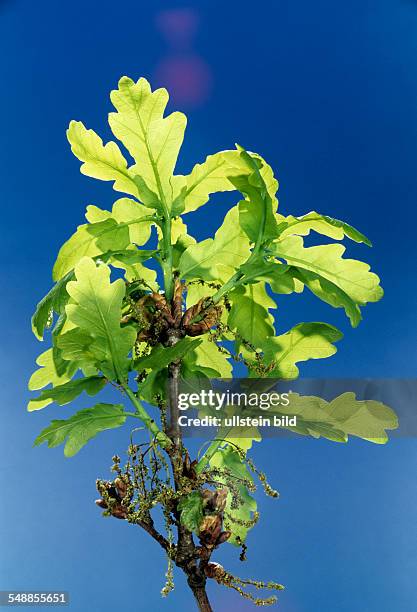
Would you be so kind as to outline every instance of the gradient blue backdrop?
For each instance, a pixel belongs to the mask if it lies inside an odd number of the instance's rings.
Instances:
[[[109,207],[116,196],[109,185],[84,178],[66,143],[65,129],[70,119],[80,119],[107,138],[108,93],[121,75],[170,81],[175,94],[171,108],[183,107],[190,119],[180,164],[183,171],[218,149],[232,147],[235,141],[264,155],[279,176],[281,212],[300,214],[313,209],[347,220],[370,236],[376,246],[350,249],[354,255],[366,257],[381,276],[387,297],[365,309],[365,321],[353,331],[342,314],[307,296],[281,298],[277,321],[281,331],[300,321],[326,320],[340,327],[346,336],[332,360],[306,363],[301,370],[305,376],[414,376],[416,363],[415,210],[417,194],[417,2],[410,0],[279,0],[257,3],[209,0],[193,4],[95,1],[5,0],[0,3],[1,122],[0,150],[2,242],[1,359],[2,386],[1,455],[0,589],[67,589],[73,611],[193,610],[193,604],[180,575],[169,599],[159,599],[166,564],[160,551],[146,535],[122,522],[102,519],[94,504],[96,476],[107,476],[112,452],[125,448],[127,432],[106,433],[69,461],[60,449],[31,448],[33,439],[52,417],[67,415],[69,408],[53,408],[31,415],[25,412],[27,378],[33,370],[35,357],[43,348],[30,333],[29,317],[37,300],[50,288],[50,271],[59,246],[82,220],[86,203]],[[278,579],[288,587],[279,599],[281,612],[411,612],[417,609],[416,573],[416,440],[396,439],[383,448],[355,440],[346,446],[322,441],[296,440],[268,441],[256,450],[256,459],[282,493],[278,502],[260,497],[261,523],[250,535],[247,565],[239,563],[236,550],[225,546],[220,559],[235,573]],[[200,240],[214,231],[230,201],[221,198],[189,222]],[[231,592],[209,587],[216,611],[252,609]],[[84,397],[77,406],[89,405]]]

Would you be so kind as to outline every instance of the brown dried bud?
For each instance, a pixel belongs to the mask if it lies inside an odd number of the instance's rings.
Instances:
[[[223,513],[226,503],[228,491],[227,487],[223,487],[222,489],[213,491],[205,488],[202,492],[203,502],[204,506],[208,512]]]
[[[123,506],[119,504],[115,504],[110,510],[113,517],[120,519],[126,519],[127,515],[127,511],[126,510]]]
[[[205,567],[205,573],[208,578],[211,578],[216,580],[220,580],[225,576],[226,572],[223,567],[223,566],[218,563],[214,562],[209,562]]]
[[[173,299],[172,300],[172,314],[174,321],[175,327],[179,327],[182,317],[182,297],[184,289],[184,284],[178,279],[175,280]]]
[[[142,329],[137,335],[137,336],[136,340],[139,342],[143,342],[147,340],[151,337],[151,334],[149,330]]]
[[[231,535],[231,531],[223,531],[219,536],[216,542],[216,546],[218,546],[225,542],[229,539]]]
[[[204,317],[201,321],[194,323],[185,323],[183,319],[183,324],[184,328],[189,336],[196,336],[201,335],[208,332],[218,321],[221,314],[221,307],[212,307],[205,313]],[[197,315],[193,315],[189,320],[190,321]]]
[[[161,294],[157,293],[151,293],[151,297],[154,302],[155,306],[161,313],[163,317],[168,323],[170,325],[174,326],[174,320],[173,318],[165,297]]]
[[[183,467],[182,472],[183,476],[184,476],[192,480],[196,478],[196,474],[195,467],[197,463],[195,460],[191,462],[188,452],[186,452],[184,459]]]
[[[97,499],[96,501],[95,499],[95,504],[101,508],[103,509],[107,509],[107,505],[105,501],[102,499]]]
[[[184,314],[182,318],[182,325],[185,329],[188,327],[193,318],[197,317],[201,311],[203,307],[204,303],[208,298],[201,298],[198,302],[189,308],[187,310]]]
[[[216,510],[216,491],[215,491],[208,489],[204,489],[202,492],[203,502],[203,506],[205,510],[205,512],[210,513],[214,513]]]
[[[221,516],[217,515],[208,515],[203,518],[199,528],[199,533],[200,541],[206,545],[211,546],[215,546],[218,538],[222,530],[222,520]]]
[[[215,501],[216,509],[220,513],[224,511],[226,504],[227,499],[228,491],[227,487],[223,487],[223,488],[217,491],[216,492],[216,497]]]
[[[119,477],[114,480],[114,484],[118,493],[119,497],[123,499],[126,496],[127,492],[127,487],[128,489],[126,482],[121,478]]]

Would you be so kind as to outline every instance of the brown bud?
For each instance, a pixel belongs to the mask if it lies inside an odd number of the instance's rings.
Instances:
[[[219,563],[213,562],[209,562],[205,567],[205,573],[208,578],[211,578],[216,580],[220,580],[225,574],[226,573],[223,567]]]
[[[142,329],[137,335],[137,341],[139,342],[143,342],[147,340],[151,337],[151,334],[149,330]]]
[[[118,494],[121,499],[122,499],[126,496],[127,492],[127,485],[123,479],[119,477],[114,480],[114,484],[116,488]]]
[[[105,501],[102,499],[97,499],[96,501],[95,499],[95,504],[101,508],[103,509],[107,509],[107,505]]]
[[[184,476],[190,479],[195,479],[196,475],[195,469],[196,461],[191,462],[188,452],[187,452],[184,458],[183,469],[183,476]]]
[[[222,489],[216,491],[215,505],[218,512],[223,512],[225,508],[227,499],[228,491],[227,487],[223,487]]]
[[[207,298],[201,298],[198,302],[189,308],[187,310],[184,314],[182,318],[182,325],[184,328],[188,327],[193,318],[195,318],[201,311],[203,307],[203,305]]]
[[[115,504],[111,509],[111,513],[115,518],[122,519],[126,519],[127,515],[127,511],[126,510],[123,506],[119,504]]]
[[[183,283],[178,279],[175,280],[173,299],[172,300],[172,313],[175,327],[179,327],[182,317],[182,298],[184,287]]]
[[[172,316],[171,312],[166,300],[165,296],[157,293],[151,293],[151,297],[154,302],[155,306],[161,313],[163,317],[168,323],[170,325],[174,326],[174,320]]]
[[[222,518],[218,515],[208,515],[203,518],[199,528],[199,533],[200,541],[205,544],[211,546],[215,546],[217,540],[222,530]]]
[[[187,472],[190,470],[191,464],[189,453],[187,452],[185,456],[184,463],[184,467]]]
[[[203,489],[202,491],[203,505],[206,509],[206,510],[210,512],[214,512],[215,508],[215,502],[216,492],[209,489]]]
[[[201,321],[194,323],[187,323],[187,324],[183,321],[184,328],[189,336],[196,336],[201,335],[208,332],[218,321],[221,311],[220,307],[213,307],[208,310]],[[190,320],[191,321],[193,317],[191,317]]]
[[[216,542],[216,546],[218,546],[225,542],[229,539],[231,535],[231,531],[223,531],[219,536]]]

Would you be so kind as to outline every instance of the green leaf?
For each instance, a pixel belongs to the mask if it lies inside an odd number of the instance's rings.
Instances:
[[[189,371],[194,372],[201,372],[211,377],[231,378],[232,374],[232,366],[228,358],[224,353],[220,352],[216,344],[208,339],[207,336],[202,336],[200,344],[189,351],[184,356],[184,362]]]
[[[256,158],[251,156],[244,148],[238,147],[241,157],[248,169],[247,175],[230,178],[235,187],[247,197],[239,203],[239,221],[241,226],[252,242],[255,243],[255,248],[259,248],[267,241],[276,238],[278,234],[277,224],[274,212],[273,202],[265,184],[258,165],[260,162]]]
[[[188,279],[200,278],[206,280],[218,279],[223,280],[228,279],[232,272],[246,261],[250,254],[249,242],[238,221],[238,207],[233,207],[226,215],[222,225],[217,231],[214,239],[210,238],[199,243],[190,245],[182,254],[179,264],[179,268],[181,276]]]
[[[123,192],[138,197],[138,188],[127,167],[127,162],[116,143],[111,141],[104,145],[102,140],[92,129],[87,129],[82,122],[75,121],[71,121],[67,133],[67,138],[71,145],[71,149],[75,156],[83,163],[80,169],[83,174],[95,178],[106,181],[114,181],[113,188],[117,191]]]
[[[91,348],[94,342],[94,338],[86,331],[84,331],[76,327],[73,327],[67,331],[63,330],[63,332],[57,339],[57,346],[61,353],[63,359],[72,363],[76,363],[78,367],[86,367],[97,362],[97,347]],[[100,357],[104,360],[107,354],[103,352]]]
[[[201,343],[201,339],[190,340],[189,338],[183,338],[174,345],[170,347],[165,347],[161,345],[154,347],[149,355],[136,359],[133,364],[134,369],[138,371],[142,371],[146,369],[159,371],[167,367],[169,364],[182,358],[185,354],[194,349]]]
[[[37,398],[29,401],[28,406],[28,411],[33,411],[41,409],[54,402],[60,405],[64,405],[72,401],[84,391],[90,396],[97,394],[103,388],[107,381],[104,377],[98,376],[91,376],[89,377],[76,379],[43,391]]]
[[[68,281],[73,279],[73,274],[71,270],[61,278],[38,304],[35,312],[31,320],[33,334],[40,340],[43,340],[43,335],[46,327],[47,328],[51,326],[53,317],[53,313],[62,314],[69,297],[66,288]]]
[[[34,447],[46,442],[49,448],[53,448],[65,442],[64,455],[67,457],[72,457],[93,438],[99,433],[108,429],[113,429],[124,424],[126,417],[122,405],[105,404],[101,403],[91,408],[85,409],[78,412],[66,420],[53,420],[50,425],[41,432],[34,442]]]
[[[66,311],[69,322],[78,327],[83,335],[92,339],[88,349],[92,356],[94,365],[100,369],[108,379],[122,381],[126,378],[129,366],[127,356],[136,340],[136,331],[128,327],[120,328],[122,302],[125,292],[124,280],[120,279],[110,283],[110,269],[104,264],[97,266],[91,258],[83,258],[77,265],[75,269],[76,281],[71,281],[67,286],[67,290],[72,299],[70,304],[66,305]],[[62,338],[60,346],[62,350]]]
[[[361,319],[360,307],[368,302],[378,301],[383,296],[383,291],[379,284],[379,279],[377,275],[371,272],[368,264],[352,259],[343,259],[342,255],[345,251],[345,247],[340,244],[323,245],[304,248],[302,238],[298,236],[290,236],[273,244],[274,254],[296,268],[313,273],[316,277],[306,276],[307,286],[317,295],[332,305],[344,307],[354,327]],[[336,293],[328,283],[322,283],[320,279],[330,282],[340,290]],[[345,294],[342,298],[341,292]]]
[[[203,500],[200,491],[193,491],[185,496],[180,498],[178,505],[178,509],[180,512],[180,522],[190,531],[198,534],[200,525],[203,518]]]
[[[297,425],[286,428],[302,435],[309,435],[315,438],[321,437],[338,442],[347,442],[350,435],[378,444],[385,444],[388,440],[387,430],[395,430],[398,426],[398,418],[393,410],[380,402],[373,400],[357,400],[355,394],[351,392],[346,392],[329,402],[321,398],[312,396],[304,396],[291,392],[289,405],[287,407],[271,408],[272,412],[297,417]]]
[[[51,348],[39,355],[35,362],[41,367],[35,371],[30,378],[28,385],[29,390],[38,390],[43,388],[50,384],[54,386],[61,385],[69,381],[78,369],[78,363],[70,364],[67,370],[61,375],[57,370],[53,356],[53,349]]]
[[[336,308],[343,307],[350,320],[352,326],[356,327],[359,323],[361,319],[361,312],[356,302],[346,293],[339,287],[325,278],[321,277],[317,274],[300,268],[290,268],[288,274],[292,275],[295,282],[298,281],[310,289],[311,292],[323,301]]]
[[[174,177],[174,191],[177,195],[183,190],[182,196],[183,200],[184,214],[196,210],[207,202],[212,193],[231,191],[237,189],[231,179],[247,174],[251,170],[241,156],[239,150],[226,150],[207,157],[203,164],[196,164],[190,174],[186,176],[178,175]],[[278,188],[278,183],[274,177],[272,170],[259,155],[250,152],[251,156],[260,161],[261,167],[260,172],[273,203],[274,210],[276,210],[277,202],[275,195]]]
[[[149,268],[141,263],[155,256],[158,251],[151,251],[139,250],[132,246],[126,250],[112,253],[108,260],[113,267],[120,268],[125,270],[125,277],[130,283],[134,281],[143,281],[154,291],[158,291],[159,287],[157,280],[157,272],[154,270]]]
[[[343,334],[333,326],[323,323],[301,323],[293,328],[285,334],[275,337],[269,337],[266,341],[263,346],[265,360],[269,363],[274,362],[275,366],[270,376],[279,378],[290,379],[296,378],[299,373],[296,363],[312,359],[326,358],[334,354],[337,351],[333,344],[342,338]]]
[[[259,255],[241,266],[239,269],[243,276],[240,282],[247,283],[252,283],[261,281],[265,281],[270,285],[273,292],[280,294],[286,294],[294,292],[301,292],[304,288],[304,284],[296,279],[293,269],[289,266],[282,264],[276,260],[272,261],[266,261],[264,256]]]
[[[286,217],[278,215],[278,219],[280,226],[280,238],[282,239],[290,235],[297,235],[304,236],[309,235],[311,230],[337,240],[341,240],[346,236],[352,240],[359,243],[363,243],[370,247],[372,245],[368,238],[356,229],[345,222],[312,211],[302,216],[296,217],[291,215]]]
[[[174,193],[178,194],[183,190],[182,194],[183,204],[183,213],[194,211],[203,205],[208,201],[210,194],[219,192],[232,191],[236,189],[229,179],[232,176],[242,174],[241,162],[239,158],[239,152],[235,150],[222,151],[213,155],[209,155],[202,164],[196,164],[189,175],[177,175],[173,177]]]
[[[164,89],[158,89],[152,92],[149,84],[143,77],[136,82],[127,77],[122,77],[119,82],[118,89],[111,92],[111,100],[117,111],[109,114],[109,124],[116,137],[123,142],[129,152],[136,161],[136,165],[130,169],[131,173],[139,177],[138,183],[141,198],[145,205],[155,208],[169,209],[173,196],[171,184],[171,179],[182,143],[186,124],[186,116],[176,111],[163,119],[164,110],[168,101],[168,92]]]
[[[225,469],[231,472],[234,483],[238,490],[240,498],[239,503],[235,506],[232,495],[229,490],[226,501],[224,527],[233,533],[227,542],[238,546],[246,540],[247,533],[251,527],[250,523],[253,519],[253,513],[256,512],[257,504],[255,500],[249,493],[245,484],[245,480],[253,484],[253,479],[246,465],[242,460],[236,449],[229,445],[224,446],[226,447],[221,447],[210,459],[210,466],[213,468]],[[220,476],[216,476],[217,480],[227,485],[227,477]]]
[[[262,347],[269,336],[274,336],[275,333],[273,316],[269,313],[269,309],[276,308],[275,302],[270,298],[265,289],[265,283],[259,282],[237,288],[229,294],[229,298],[232,305],[228,319],[228,324],[230,328],[237,331],[246,341],[250,343],[256,348]]]
[[[394,411],[380,402],[372,400],[367,400],[357,401],[354,393],[349,392],[341,395],[329,403],[327,409],[331,417],[343,430],[347,436],[350,435],[356,436],[378,444],[384,444],[389,440],[385,430],[392,430],[398,428],[398,419]]]
[[[146,208],[128,198],[121,198],[114,203],[111,213],[100,209],[94,206],[88,206],[86,216],[89,221],[100,219],[91,223],[78,226],[77,230],[61,248],[53,269],[53,277],[56,281],[73,269],[83,256],[96,257],[109,251],[118,251],[126,249],[132,242],[140,245],[144,244],[149,240],[152,221]]]

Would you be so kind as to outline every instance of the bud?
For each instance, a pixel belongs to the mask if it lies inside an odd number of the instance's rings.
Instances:
[[[204,517],[200,525],[199,532],[200,541],[205,544],[211,546],[215,546],[217,540],[221,533],[222,529],[222,520],[221,516],[217,515],[209,515]]]
[[[230,537],[231,535],[231,531],[223,531],[219,536],[216,542],[216,546],[218,546],[222,544],[227,541]]]
[[[225,508],[227,499],[228,491],[227,487],[223,487],[223,488],[217,491],[216,494],[215,502],[216,510],[219,512],[223,512]]]
[[[127,491],[127,485],[123,479],[119,477],[114,480],[114,484],[118,493],[119,497],[123,499],[126,495]]]
[[[210,578],[218,580],[222,578],[225,574],[226,573],[223,567],[223,566],[218,563],[214,562],[209,562],[205,567],[205,573],[208,578]]]
[[[97,499],[96,501],[95,499],[95,504],[99,507],[103,509],[107,509],[107,505],[103,499]]]
[[[115,518],[122,519],[126,519],[127,515],[126,509],[122,506],[118,504],[117,504],[111,509],[111,513]]]

